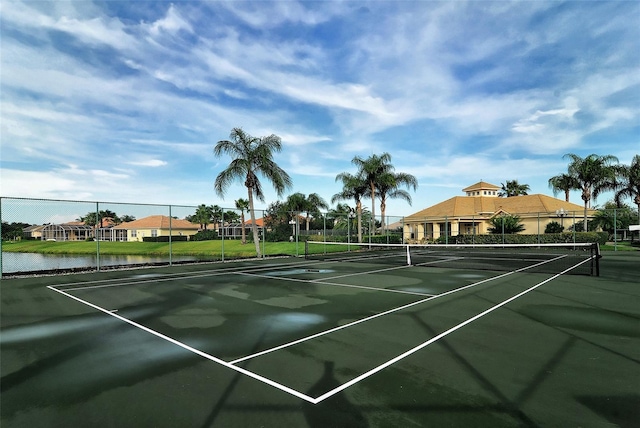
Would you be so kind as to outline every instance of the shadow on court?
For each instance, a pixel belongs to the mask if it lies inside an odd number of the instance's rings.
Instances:
[[[368,422],[360,410],[348,400],[343,392],[340,392],[315,405],[304,401],[303,408],[304,416],[310,428],[325,428],[330,427],[339,428],[343,427],[348,428],[365,428],[369,426]],[[307,392],[307,396],[316,397],[341,385],[341,384],[336,378],[334,372],[334,361],[324,361],[324,371],[322,376]]]
[[[535,422],[528,417],[521,409],[522,404],[530,397],[534,394],[539,385],[543,383],[548,373],[552,373],[553,370],[560,362],[572,347],[576,339],[572,338],[568,339],[547,362],[544,366],[542,366],[529,382],[526,388],[515,397],[511,399],[501,392],[500,388],[491,381],[489,376],[482,373],[466,358],[446,339],[438,340],[438,344],[444,348],[453,359],[471,375],[482,388],[490,393],[493,397],[499,401],[499,408],[504,412],[520,422],[521,426],[532,427],[538,426]],[[438,335],[437,331],[429,326],[425,321],[419,318],[416,314],[412,314],[413,319],[433,336]]]

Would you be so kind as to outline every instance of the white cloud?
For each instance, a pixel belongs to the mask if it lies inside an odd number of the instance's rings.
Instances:
[[[157,167],[164,166],[168,164],[166,161],[164,161],[157,159],[148,159],[150,160],[141,161],[137,161],[127,162],[131,165],[140,166],[153,167]]]
[[[157,36],[164,32],[172,33],[176,33],[181,30],[184,30],[193,33],[193,29],[189,23],[184,19],[178,11],[175,5],[171,4],[167,12],[165,17],[154,22],[148,26],[148,30],[152,35]]]

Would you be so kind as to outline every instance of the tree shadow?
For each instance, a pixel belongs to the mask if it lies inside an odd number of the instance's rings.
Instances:
[[[350,402],[348,400],[343,392],[340,392],[315,405],[308,402],[303,402],[303,411],[306,420],[310,428],[338,428],[342,427],[349,428],[365,428],[369,426],[368,422],[359,408]],[[335,378],[334,369],[335,365],[333,361],[325,361],[323,375],[307,392],[308,396],[316,397],[326,392],[335,389],[342,384]]]

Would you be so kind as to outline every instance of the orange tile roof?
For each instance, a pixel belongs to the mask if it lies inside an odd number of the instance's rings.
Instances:
[[[147,217],[129,222],[126,222],[114,227],[114,229],[124,229],[128,230],[133,229],[189,229],[198,230],[200,226],[183,219],[174,219],[167,216],[159,215],[153,215]]]
[[[257,226],[260,227],[264,227],[264,218],[260,218],[255,220]],[[251,219],[247,219],[244,224],[250,226],[252,223]]]

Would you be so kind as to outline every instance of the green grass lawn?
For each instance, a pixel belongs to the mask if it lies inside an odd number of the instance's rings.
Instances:
[[[210,256],[221,255],[224,247],[225,257],[235,258],[240,257],[255,257],[255,247],[253,243],[241,244],[240,240],[213,240],[209,241],[175,242],[171,243],[171,254],[179,256]],[[45,241],[30,241],[2,242],[2,252],[16,252],[50,254],[83,255],[96,254],[98,243],[89,241],[69,241],[65,242]],[[170,243],[140,242],[99,242],[99,249],[101,255],[131,255],[154,256],[168,256],[170,252]],[[296,243],[284,242],[265,242],[264,247],[265,255],[304,255],[304,243],[300,241],[296,252]]]
[[[630,241],[620,241],[615,244],[612,242],[607,242],[607,244],[601,246],[601,251],[636,251],[636,252],[640,251],[640,246],[637,245],[637,240],[635,246],[632,246]]]

